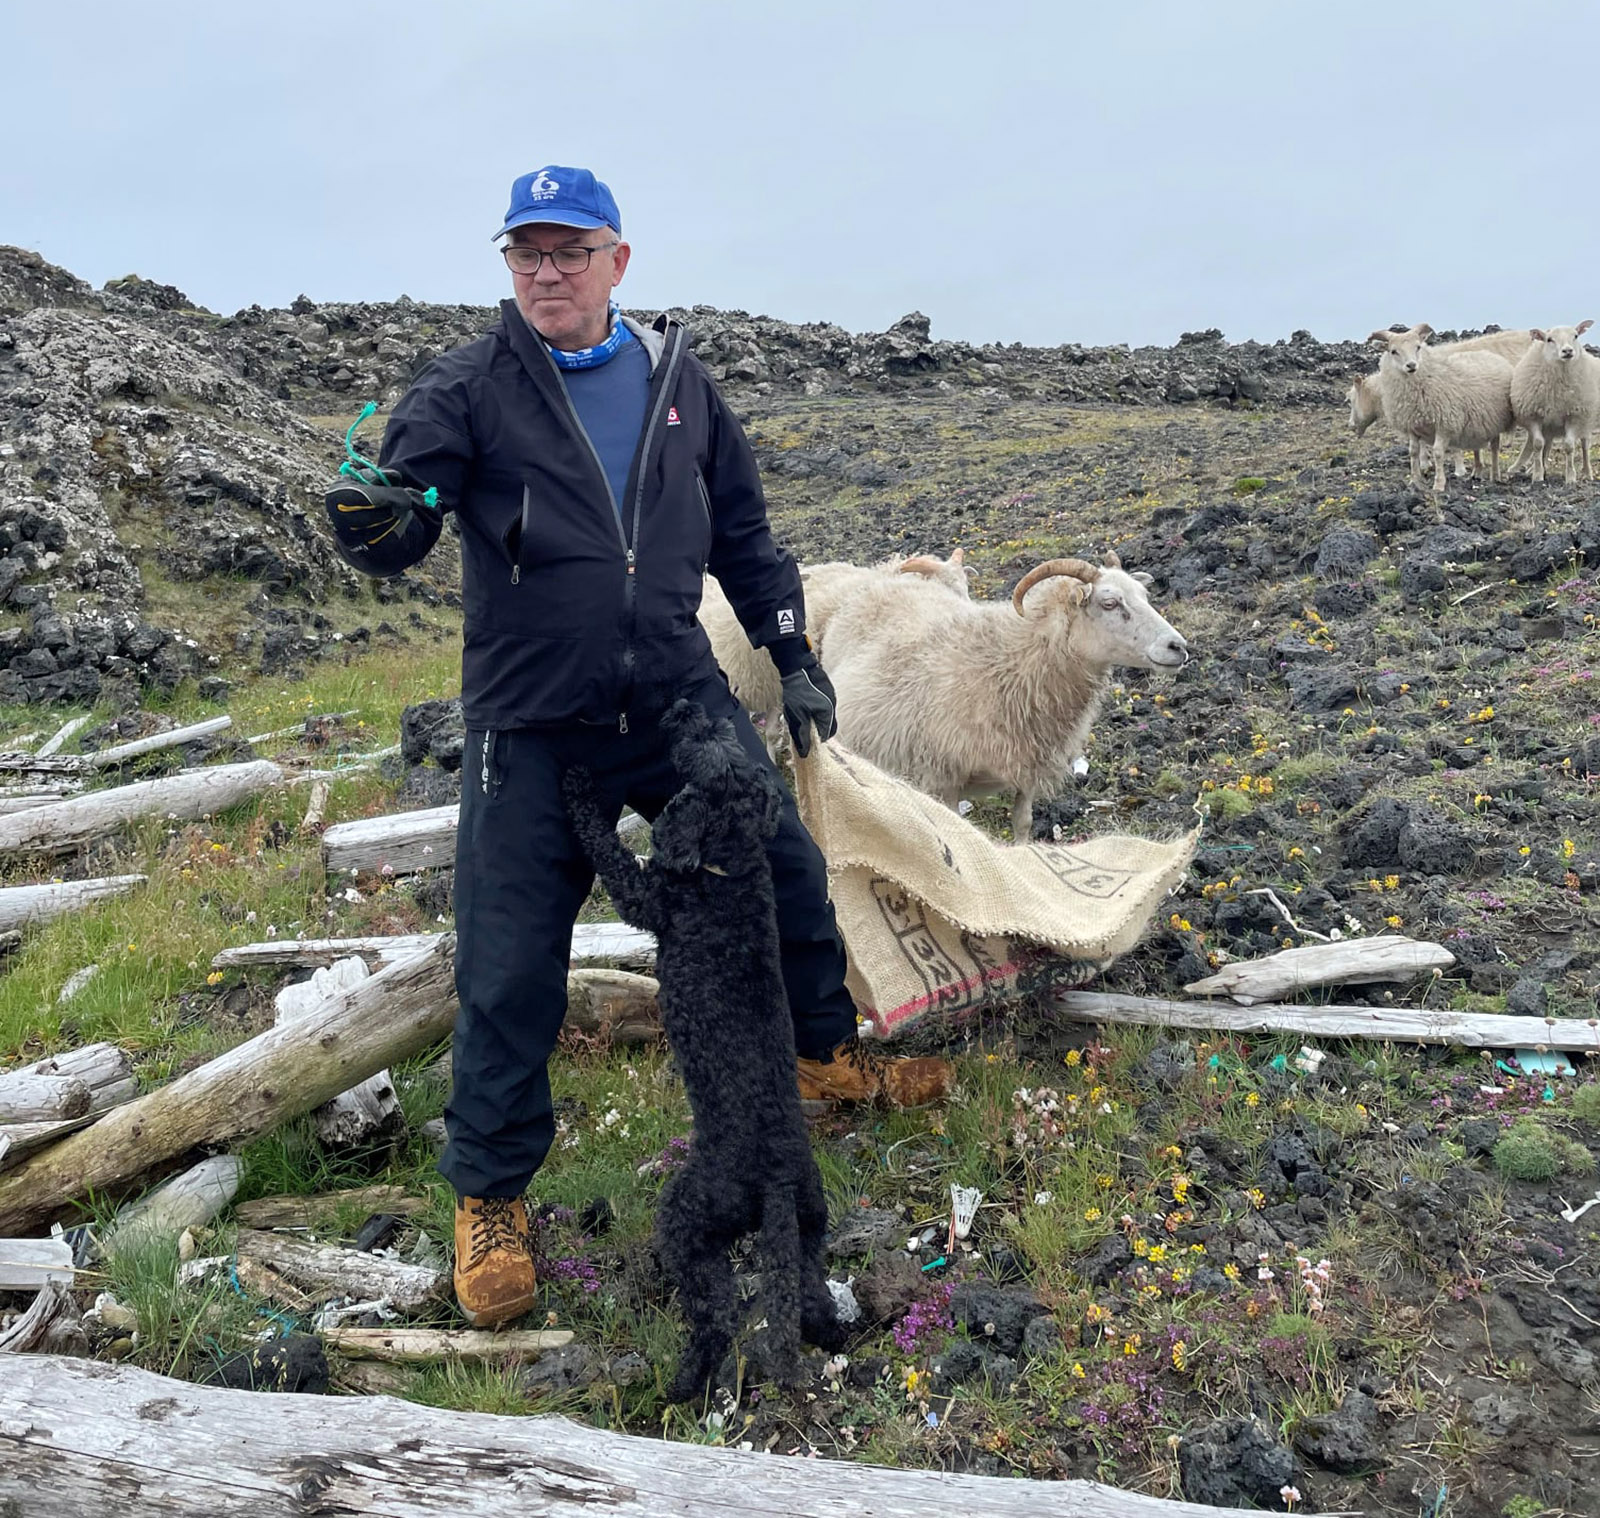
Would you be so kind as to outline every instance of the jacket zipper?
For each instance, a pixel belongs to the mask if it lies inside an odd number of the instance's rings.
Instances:
[[[714,523],[708,491],[702,474],[696,469],[695,480],[701,502],[706,518],[708,527],[714,531]]]
[[[670,351],[665,355],[662,383],[645,429],[634,465],[637,477],[635,486],[631,538],[631,544],[638,544],[647,466],[653,437],[671,392],[682,349],[681,330],[675,333]],[[632,546],[627,548],[627,569],[626,594],[627,630],[622,662],[624,674],[621,731],[626,732],[626,704],[632,693],[634,659],[633,642],[636,620],[636,553]]]
[[[681,355],[682,340],[681,331],[674,331],[671,349],[663,355],[661,384],[633,464],[637,472],[631,535],[624,530],[620,508],[597,450],[582,423],[559,368],[545,355],[555,376],[574,429],[583,438],[605,489],[607,502],[611,505],[625,559],[625,609],[627,616],[627,635],[623,650],[623,707],[631,692],[634,661],[633,640],[636,618],[636,553],[645,484],[645,467],[651,443],[672,385]],[[629,732],[625,708],[619,715],[619,733]],[[513,567],[513,585],[519,582],[522,545],[519,541],[519,563]],[[527,490],[525,486],[523,503],[526,510]],[[523,543],[527,539],[525,520]]]

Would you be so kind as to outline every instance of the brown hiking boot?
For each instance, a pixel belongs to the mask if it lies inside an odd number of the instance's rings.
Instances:
[[[880,1102],[896,1107],[918,1107],[938,1102],[948,1095],[954,1080],[954,1067],[947,1061],[932,1057],[913,1058],[887,1055],[860,1038],[852,1038],[837,1046],[828,1060],[797,1059],[799,1092],[803,1102],[819,1102],[835,1105]]]
[[[501,1197],[478,1198],[457,1198],[455,1217],[455,1253],[454,1288],[462,1314],[474,1328],[491,1328],[529,1311],[534,1306],[536,1285],[528,1217],[522,1199]]]

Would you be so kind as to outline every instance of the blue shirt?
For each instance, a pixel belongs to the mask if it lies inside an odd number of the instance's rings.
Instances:
[[[608,361],[593,367],[563,371],[561,375],[582,425],[592,443],[610,483],[614,506],[624,524],[631,524],[631,514],[624,505],[628,476],[645,421],[650,378],[649,356],[642,344],[631,336]]]

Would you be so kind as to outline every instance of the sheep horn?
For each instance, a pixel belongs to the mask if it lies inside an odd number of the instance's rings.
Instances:
[[[1113,549],[1108,549],[1103,558],[1103,562],[1106,567],[1113,569],[1121,569],[1123,566],[1119,556]]]
[[[1059,576],[1073,577],[1090,584],[1099,576],[1099,568],[1080,559],[1053,559],[1037,566],[1026,574],[1013,591],[1012,602],[1015,609],[1020,616],[1023,610],[1023,600],[1029,590],[1044,579]]]
[[[943,574],[945,566],[939,561],[927,556],[916,556],[905,560],[897,566],[896,572],[922,575],[929,578],[938,578]]]

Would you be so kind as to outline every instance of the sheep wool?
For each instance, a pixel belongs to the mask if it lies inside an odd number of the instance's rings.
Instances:
[[[1481,474],[1480,450],[1489,448],[1489,478],[1499,481],[1498,450],[1501,436],[1513,428],[1513,416],[1510,395],[1512,367],[1501,355],[1484,350],[1448,351],[1427,346],[1433,329],[1424,322],[1404,332],[1374,331],[1368,341],[1384,347],[1379,367],[1384,415],[1392,428],[1410,441],[1412,483],[1422,485],[1420,451],[1425,443],[1433,446],[1434,492],[1442,495],[1446,491],[1445,460],[1450,449],[1473,450]]]
[[[1577,484],[1580,451],[1587,480],[1595,479],[1589,438],[1600,420],[1600,360],[1588,353],[1580,339],[1593,323],[1587,319],[1576,326],[1533,329],[1533,343],[1513,370],[1510,394],[1515,419],[1527,430],[1527,441],[1514,469],[1527,460],[1536,483],[1545,480],[1546,448],[1560,436],[1567,449],[1565,480],[1569,484]]]

